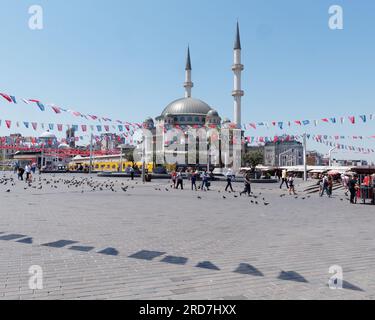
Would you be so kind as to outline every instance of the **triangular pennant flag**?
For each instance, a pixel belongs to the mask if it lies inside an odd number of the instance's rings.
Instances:
[[[1,96],[9,102],[11,102],[9,103],[13,102],[10,96],[6,94],[2,93],[0,93]]]
[[[305,124],[305,126],[310,124],[310,121],[309,120],[305,120],[301,123],[303,123],[304,126]]]
[[[5,120],[6,125],[9,130],[11,126],[11,120]]]
[[[29,128],[29,122],[23,122],[25,127],[28,128]]]
[[[32,126],[34,130],[37,130],[37,123],[33,122],[32,121]]]
[[[56,114],[60,114],[61,112],[60,108],[55,106],[51,106],[51,107]]]
[[[45,111],[45,107],[42,103],[38,102],[36,102],[36,103],[40,109],[41,111]]]

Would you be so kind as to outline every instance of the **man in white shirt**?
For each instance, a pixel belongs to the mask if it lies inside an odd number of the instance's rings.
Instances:
[[[282,172],[282,181],[280,187],[281,190],[284,183],[285,183],[287,188],[288,189],[289,189],[288,182],[287,171],[285,168]]]
[[[28,182],[32,182],[30,181],[31,179],[30,180],[31,172],[31,167],[28,163],[25,167],[26,177],[26,183]]]

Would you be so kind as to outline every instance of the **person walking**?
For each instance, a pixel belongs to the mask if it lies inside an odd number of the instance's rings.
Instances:
[[[244,176],[244,189],[240,194],[241,197],[242,195],[247,193],[248,196],[252,195],[251,194],[251,176],[250,172],[247,172]]]
[[[129,165],[129,171],[131,178],[131,180],[134,180],[134,175],[135,171],[133,167]]]
[[[293,195],[297,195],[297,193],[295,191],[294,180],[294,176],[292,175],[291,174],[289,178],[288,178],[289,194],[290,195],[292,195],[293,192]]]
[[[348,184],[350,179],[349,178],[346,174],[343,174],[341,177],[343,187],[344,187],[346,197],[348,195],[349,187],[348,189]]]
[[[176,178],[177,174],[176,171],[173,171],[171,174],[171,187],[176,188]]]
[[[21,167],[19,167],[18,172],[18,180],[24,181],[22,180],[24,180],[23,177],[25,170]]]
[[[31,168],[32,174],[35,174],[36,170],[36,163],[34,163],[36,162],[32,163]]]
[[[323,176],[322,181],[322,189],[320,195],[320,197],[324,197],[323,196],[325,192],[329,198],[330,197],[328,185],[328,180],[327,176]]]
[[[179,171],[176,175],[176,179],[177,183],[176,185],[176,189],[179,189],[179,186],[181,186],[181,190],[183,190],[183,176],[181,171]]]
[[[356,195],[358,187],[358,181],[356,176],[352,176],[352,177],[349,181],[348,186],[350,194],[350,202],[351,204],[355,204],[356,202]]]
[[[31,182],[31,168],[30,164],[28,164],[25,166],[26,178],[26,183]]]
[[[234,192],[232,185],[232,181],[234,177],[233,176],[232,170],[230,168],[226,174],[226,178],[227,184],[225,190],[226,191],[227,191],[229,187],[231,190],[231,192]]]
[[[280,189],[282,189],[284,182],[286,185],[287,189],[289,188],[288,183],[287,170],[285,169],[283,170],[282,171],[282,181],[280,185]]]
[[[193,172],[195,171],[193,171],[191,174],[191,190],[194,190],[194,188],[196,192],[197,191],[197,187],[196,183],[197,179],[198,171]]]
[[[206,191],[210,190],[208,188],[208,173],[205,171],[204,171],[201,176],[202,182],[201,187],[201,191]]]
[[[329,197],[331,197],[333,193],[333,180],[332,176],[328,176],[328,180],[327,178],[328,183],[328,187]]]

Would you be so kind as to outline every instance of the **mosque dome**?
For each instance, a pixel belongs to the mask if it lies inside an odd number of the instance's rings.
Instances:
[[[219,115],[217,111],[213,109],[209,111],[207,115],[207,116],[214,117],[219,117]]]
[[[62,143],[58,146],[58,149],[67,149],[71,147],[67,144],[63,143]]]
[[[188,114],[195,115],[207,115],[212,109],[209,105],[202,101],[198,99],[190,98],[183,98],[174,101],[167,106],[162,113],[163,118],[164,117],[168,115],[179,115],[183,114],[184,115]]]
[[[57,137],[54,134],[48,131],[45,132],[40,135],[40,138],[45,139],[54,139]]]

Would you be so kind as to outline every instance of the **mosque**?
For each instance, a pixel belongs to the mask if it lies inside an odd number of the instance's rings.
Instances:
[[[172,102],[166,106],[161,115],[155,118],[156,124],[164,127],[187,126],[208,126],[212,125],[222,127],[231,125],[236,128],[241,129],[241,99],[245,92],[241,88],[241,74],[244,68],[241,62],[241,46],[239,25],[237,22],[237,27],[234,45],[234,62],[232,69],[234,76],[234,87],[232,93],[234,100],[233,122],[226,118],[222,120],[216,110],[212,108],[209,104],[199,99],[192,97],[192,89],[194,85],[192,81],[192,66],[190,54],[190,49],[188,48],[186,61],[184,86],[185,90],[185,96]],[[153,118],[147,118],[144,122],[144,127],[148,129],[156,128]]]

